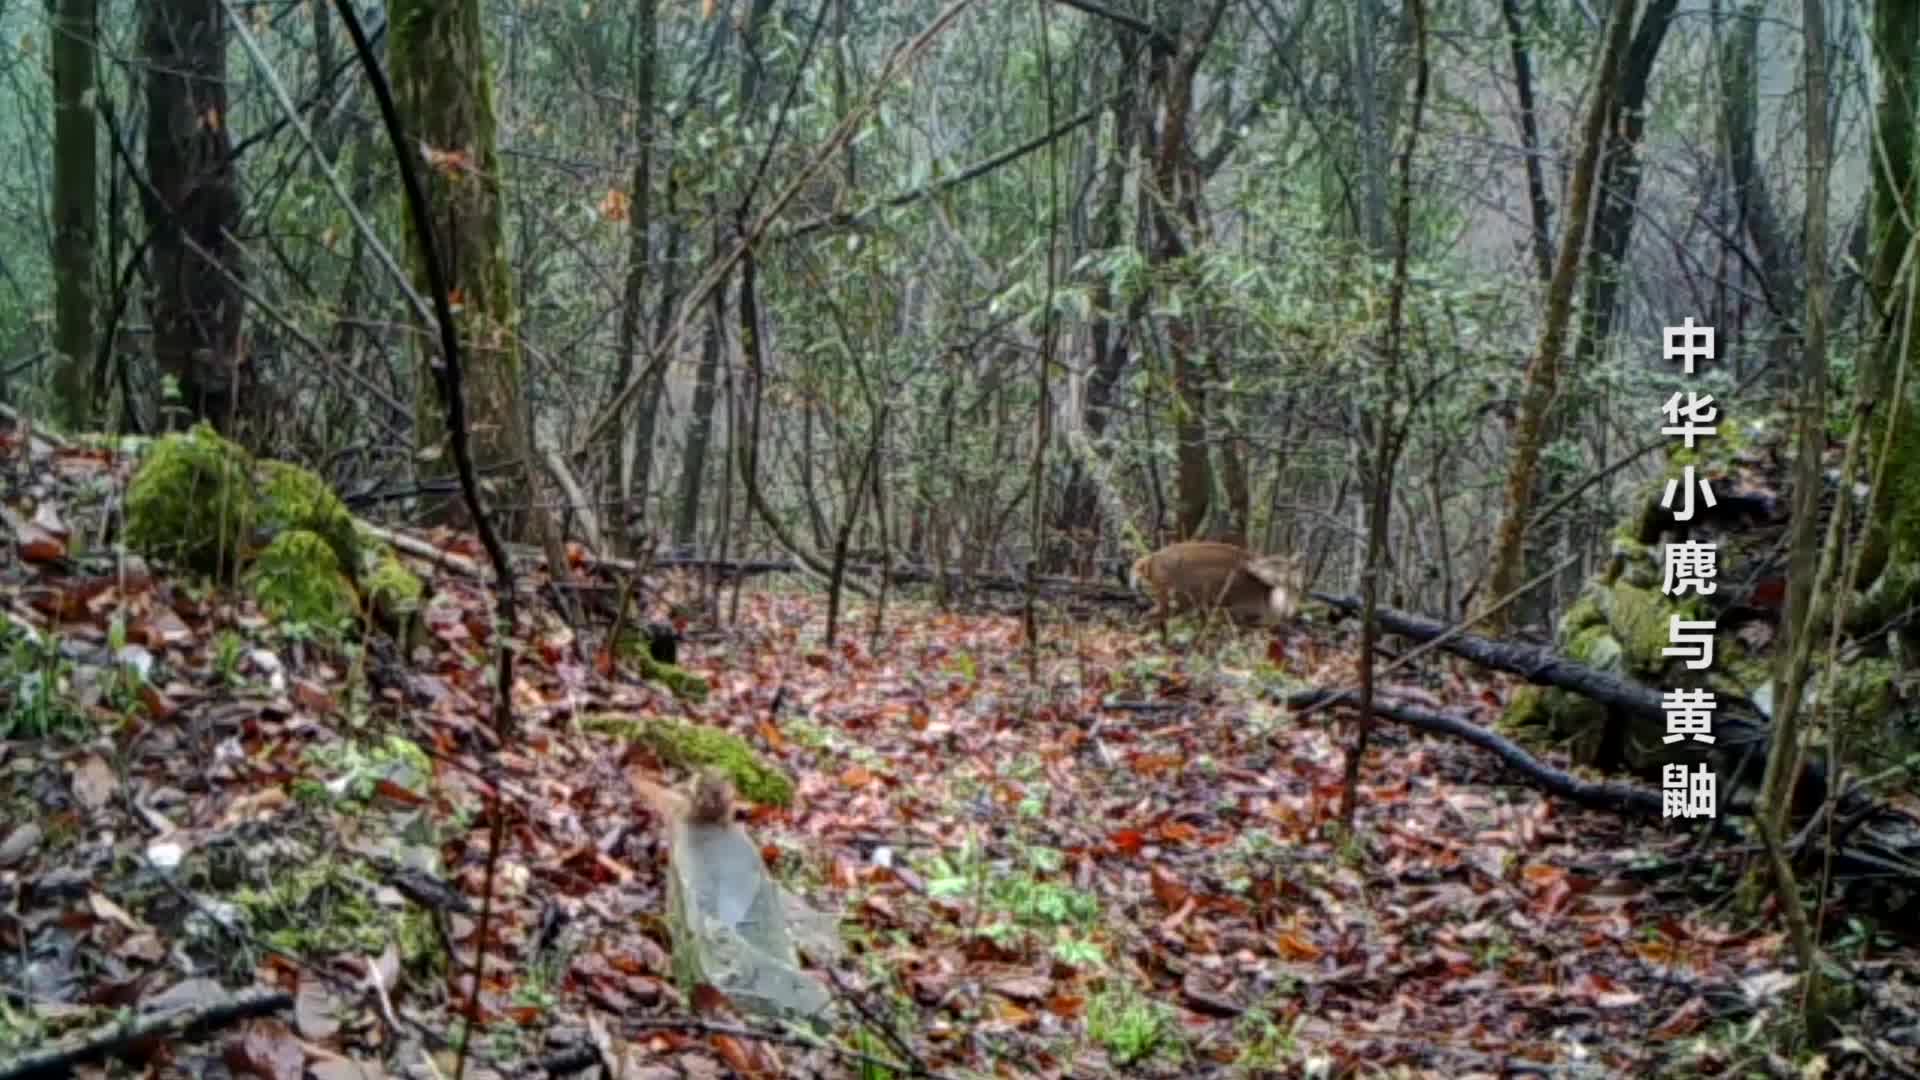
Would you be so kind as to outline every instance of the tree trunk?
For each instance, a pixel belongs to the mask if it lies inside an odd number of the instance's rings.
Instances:
[[[1501,602],[1519,584],[1527,520],[1532,508],[1534,484],[1546,432],[1546,421],[1557,387],[1561,354],[1571,316],[1572,300],[1606,116],[1611,102],[1611,77],[1628,42],[1637,0],[1618,0],[1609,18],[1605,42],[1594,68],[1578,159],[1570,182],[1557,265],[1548,292],[1546,317],[1539,346],[1527,370],[1506,485],[1504,514],[1496,534],[1488,590],[1482,598],[1483,611]],[[1504,634],[1508,619],[1502,607],[1489,618],[1489,634]]]
[[[1913,437],[1920,400],[1920,326],[1913,325],[1914,269],[1900,270],[1915,241],[1912,216],[1920,211],[1920,196],[1916,192],[1916,125],[1920,123],[1920,3],[1915,0],[1876,0],[1871,31],[1873,56],[1878,60],[1881,92],[1869,165],[1873,180],[1870,247],[1875,254],[1868,282],[1869,303],[1878,337],[1875,369],[1868,381],[1877,402],[1891,402],[1902,366],[1907,374],[1892,450],[1882,480],[1874,486],[1860,575],[1863,582],[1876,579],[1889,561],[1920,559],[1920,501],[1910,494],[1920,482],[1920,448]],[[1882,446],[1892,409],[1883,404],[1872,416],[1873,447]]]
[[[168,408],[161,427],[179,426],[182,419],[202,418],[229,433],[250,389],[240,353],[241,299],[227,274],[239,275],[238,248],[231,235],[240,209],[227,123],[226,60],[227,32],[220,0],[150,0],[145,4],[144,46],[147,62],[146,164],[149,184],[142,188],[143,209],[152,238],[149,246],[150,310],[156,362],[173,381],[183,413]]]
[[[653,152],[656,140],[656,95],[658,46],[658,0],[640,0],[633,34],[636,48],[634,86],[638,152],[629,183],[628,260],[618,332],[618,360],[614,385],[617,393],[631,379],[638,355],[643,314],[641,304],[648,273]],[[636,514],[644,514],[644,475],[640,480],[641,492],[636,500],[634,468],[640,455],[637,446],[641,425],[636,423],[623,435],[620,457],[618,496],[622,511],[616,515],[616,534],[629,549],[635,538],[629,534],[628,523]],[[657,357],[650,362],[646,377],[657,382],[665,367]],[[644,428],[650,444],[654,417],[646,416]]]
[[[1581,323],[1569,375],[1570,384],[1584,384],[1606,353],[1619,303],[1619,289],[1630,248],[1642,173],[1637,148],[1645,126],[1645,103],[1652,71],[1677,6],[1677,0],[1651,0],[1626,54],[1606,126],[1607,140],[1594,197],[1595,207],[1590,245],[1587,253]],[[1602,528],[1596,520],[1575,515],[1531,544],[1529,578],[1559,560],[1545,538],[1564,532],[1566,554],[1591,553]],[[1551,426],[1556,437],[1563,434],[1578,435],[1592,410],[1581,407],[1595,396],[1572,388],[1559,397]],[[1569,596],[1578,592],[1589,568],[1584,559],[1575,562],[1561,575],[1557,592]],[[1574,480],[1563,470],[1550,469],[1541,495],[1551,502]],[[1551,605],[1523,605],[1543,618],[1551,613]],[[1599,424],[1597,433],[1604,438],[1605,425]]]
[[[489,70],[478,0],[388,0],[390,66],[397,111],[428,161],[423,177],[439,262],[453,303],[466,381],[470,445],[476,470],[492,474],[493,506],[504,508],[498,524],[508,538],[523,533],[530,485],[530,430],[522,392],[516,314],[505,250],[500,173]],[[439,361],[431,328],[416,340],[416,433],[431,475],[452,475],[445,415],[437,397],[431,366]],[[456,500],[449,500],[430,515],[440,523],[465,525],[466,509]],[[416,242],[411,262],[416,289],[429,290],[424,253]]]
[[[1086,383],[1084,413],[1081,422],[1090,452],[1099,453],[1107,430],[1113,396],[1130,357],[1125,334],[1142,308],[1144,297],[1137,298],[1124,320],[1112,311],[1114,300],[1110,278],[1103,276],[1092,283],[1092,321],[1089,332],[1093,362]],[[1126,208],[1125,179],[1138,131],[1135,94],[1127,93],[1112,105],[1114,148],[1109,158],[1093,224],[1089,247],[1095,250],[1114,250],[1125,241]],[[1071,459],[1057,526],[1062,529],[1086,529],[1097,546],[1102,528],[1099,501],[1092,474],[1077,454]],[[1124,70],[1120,77],[1131,88],[1134,75]],[[1124,55],[1127,49],[1123,41],[1115,48]]]
[[[1530,237],[1537,274],[1543,286],[1550,282],[1552,263],[1550,223],[1551,213],[1542,166],[1537,114],[1534,99],[1530,54],[1526,46],[1517,0],[1501,0],[1502,13],[1506,26],[1520,112],[1519,118],[1531,217]]]
[[[1201,179],[1188,147],[1188,130],[1192,120],[1193,88],[1198,66],[1220,24],[1227,0],[1219,0],[1206,18],[1201,33],[1183,45],[1177,57],[1157,57],[1155,62],[1162,103],[1158,139],[1154,157],[1152,214],[1155,234],[1152,262],[1162,270],[1187,254],[1181,229],[1194,230],[1199,226],[1198,189]],[[1206,403],[1197,319],[1190,304],[1169,318],[1167,332],[1170,353],[1177,469],[1178,528],[1182,537],[1196,537],[1204,526],[1211,497],[1212,476],[1206,437]]]
[[[95,291],[93,277],[97,230],[97,154],[94,51],[97,29],[96,0],[56,0],[52,49],[54,151],[52,177],[52,266],[54,277],[55,352],[54,383],[57,420],[72,432],[92,427],[95,403],[88,369],[94,358]]]
[[[724,344],[724,297],[722,289],[715,289],[712,294],[709,324],[697,373],[679,489],[673,536],[675,549],[689,549],[696,537],[706,461],[711,442],[713,414],[717,396],[716,383],[720,354]],[[721,240],[716,235],[716,251]]]
[[[725,311],[725,288],[723,283],[714,288],[711,333],[703,351],[692,408],[674,530],[676,547],[684,547],[692,542],[697,529],[704,470],[713,429],[713,412],[717,398],[714,379],[724,341]],[[761,103],[762,61],[757,48],[760,33],[772,6],[772,0],[754,0],[739,33],[740,82],[739,99],[744,115],[756,115]],[[728,242],[723,229],[715,228],[712,248],[717,259],[725,251]]]

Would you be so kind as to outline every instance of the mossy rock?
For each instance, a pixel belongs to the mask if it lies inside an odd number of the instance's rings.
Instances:
[[[1608,618],[1600,600],[1600,590],[1590,584],[1567,611],[1560,621],[1560,632],[1563,637],[1571,637],[1593,626],[1604,626]]]
[[[1607,625],[1602,623],[1581,629],[1567,644],[1566,653],[1570,659],[1599,671],[1618,675],[1623,673],[1624,650]]]
[[[336,628],[357,616],[362,605],[357,590],[404,642],[411,642],[425,586],[386,544],[357,525],[343,501],[313,471],[287,462],[256,459],[203,423],[187,432],[152,440],[128,490],[125,539],[131,549],[220,577],[238,565],[246,565],[245,583],[268,615]],[[264,537],[269,538],[265,548],[249,550]]]
[[[345,628],[359,612],[358,595],[351,581],[342,570],[333,547],[321,535],[301,528],[280,533],[261,551],[246,575],[246,586],[265,612],[273,617],[331,629]]]
[[[659,717],[635,718],[599,713],[582,719],[582,727],[641,743],[656,753],[664,762],[690,770],[708,766],[722,769],[732,780],[739,794],[749,801],[782,807],[793,804],[794,781],[778,768],[766,764],[745,740],[727,731],[705,725],[684,723]]]
[[[125,540],[130,547],[146,555],[174,562],[220,578],[241,562],[243,546],[251,539],[258,512],[250,454],[203,423],[186,432],[157,439],[130,483],[127,496]]]
[[[1589,764],[1594,761],[1604,740],[1607,722],[1607,710],[1603,705],[1585,697],[1555,688],[1530,685],[1517,689],[1496,725],[1497,730],[1523,742],[1556,743],[1565,742],[1576,761]]]
[[[1662,652],[1670,645],[1670,616],[1674,611],[1669,599],[1655,589],[1641,588],[1619,579],[1612,588],[1607,621],[1613,637],[1618,643],[1629,672],[1636,675],[1659,675],[1668,663]]]
[[[367,603],[384,627],[392,631],[396,639],[408,650],[425,640],[425,627],[419,616],[425,597],[425,583],[405,565],[391,547],[363,533],[358,539],[362,557],[360,583]]]
[[[361,565],[360,538],[351,514],[339,498],[318,475],[307,469],[287,462],[267,460],[258,463],[255,474],[258,497],[258,526],[276,535],[288,530],[304,530],[320,536],[334,551],[340,567],[351,575],[356,575]]]

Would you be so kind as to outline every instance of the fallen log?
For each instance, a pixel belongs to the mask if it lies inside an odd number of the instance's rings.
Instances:
[[[943,578],[951,584],[984,592],[1023,593],[1026,587],[1025,578],[1017,575],[964,572],[951,569],[943,573],[926,565],[895,565],[890,570],[890,580],[896,584],[935,584]],[[717,572],[724,578],[765,574],[799,572],[799,566],[787,560],[728,560],[682,556],[661,556],[652,562],[654,570],[677,569]],[[1036,584],[1042,592],[1073,593],[1076,598],[1114,604],[1131,604],[1145,608],[1148,602],[1134,591],[1100,581],[1050,575],[1038,577]],[[880,564],[868,562],[849,562],[848,572],[865,577],[878,578],[884,569]],[[618,567],[612,560],[600,560],[601,564]]]
[[[1536,685],[1550,686],[1586,697],[1612,709],[1651,720],[1665,721],[1661,692],[1640,683],[1572,661],[1542,646],[1497,640],[1457,630],[1455,626],[1432,618],[1382,606],[1376,610],[1381,626],[1388,632],[1422,642],[1447,637],[1437,647],[1484,667],[1519,676]],[[1723,701],[1714,718],[1715,750],[1747,761],[1732,772],[1735,778],[1757,780],[1768,750],[1769,720],[1749,701],[1730,699]],[[1824,800],[1830,787],[1825,763],[1811,758],[1805,762],[1796,800],[1810,809]],[[1353,597],[1314,593],[1312,597],[1344,613],[1358,613],[1362,602]]]
[[[1904,812],[1856,797],[1852,801],[1863,804],[1861,818],[1872,818],[1876,828],[1861,829],[1862,820],[1851,821],[1849,829],[1835,831],[1830,841],[1809,827],[1793,840],[1793,856],[1804,864],[1820,864],[1824,855],[1831,860],[1826,864],[1837,879],[1876,885],[1891,914],[1909,910],[1920,885],[1920,823]],[[1612,781],[1590,782],[1544,763],[1512,741],[1472,720],[1400,702],[1388,694],[1376,696],[1372,709],[1376,715],[1416,729],[1454,737],[1490,752],[1538,789],[1580,805],[1644,819],[1662,818],[1662,794],[1630,783]],[[1284,700],[1289,709],[1298,711],[1330,704],[1350,708],[1359,706],[1358,692],[1315,689],[1290,694]],[[1729,815],[1717,815],[1707,824],[1717,835],[1736,836]],[[1727,806],[1730,815],[1742,815],[1742,807]]]

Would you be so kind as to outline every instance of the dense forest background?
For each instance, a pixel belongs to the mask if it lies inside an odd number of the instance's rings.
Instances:
[[[1688,317],[1717,329],[1721,359],[1702,376],[1734,424],[1755,422],[1796,376],[1807,279],[1804,48],[1792,5],[1651,3],[1635,13],[1626,47],[1603,58],[1604,11],[1587,4],[1439,3],[1425,16],[1431,83],[1415,148],[1402,357],[1385,367],[1395,147],[1408,137],[1415,29],[1408,8],[1382,4],[1203,4],[1144,15],[1118,6],[863,5],[565,4],[362,12],[452,257],[448,277],[474,340],[479,451],[510,506],[534,502],[571,534],[614,547],[645,529],[712,554],[785,548],[821,567],[848,521],[856,550],[969,568],[1020,568],[1037,542],[1023,512],[1038,487],[1040,562],[1053,573],[1175,534],[1239,537],[1262,549],[1310,549],[1331,586],[1358,580],[1375,424],[1402,426],[1386,555],[1394,597],[1420,610],[1459,614],[1492,548],[1517,422],[1537,445],[1536,505],[1615,465],[1529,534],[1530,566],[1578,555],[1555,589],[1532,594],[1533,621],[1570,600],[1650,460],[1616,467],[1652,436],[1676,365],[1660,356],[1660,329]],[[69,425],[149,431],[190,416],[245,430],[357,495],[395,495],[435,469],[438,409],[423,371],[431,305],[379,109],[331,6],[74,2],[6,9],[3,319],[8,399]],[[1900,222],[1881,223],[1911,166],[1911,60],[1902,5],[1835,4],[1829,18],[1831,312],[1825,356],[1838,402],[1881,342]],[[1544,409],[1525,401],[1545,323],[1568,319]],[[1575,175],[1597,88],[1600,146],[1591,177]],[[1574,291],[1556,307],[1549,284],[1570,248]],[[513,450],[512,409],[526,411],[527,454]],[[1569,192],[1591,220],[1568,230]]]

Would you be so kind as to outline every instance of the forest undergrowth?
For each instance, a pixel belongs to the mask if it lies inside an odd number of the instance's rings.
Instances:
[[[1019,619],[1004,614],[941,612],[921,597],[893,597],[876,637],[865,605],[853,604],[828,647],[823,597],[787,579],[749,580],[733,623],[683,616],[679,663],[709,685],[697,702],[597,657],[608,625],[568,625],[535,568],[523,572],[512,745],[498,746],[489,725],[493,597],[486,581],[409,555],[431,590],[412,655],[375,629],[307,627],[268,619],[231,590],[127,559],[82,510],[124,485],[127,463],[102,450],[31,453],[7,444],[9,503],[33,491],[33,516],[14,515],[4,571],[6,695],[0,730],[0,1063],[90,1040],[173,1075],[453,1076],[485,889],[491,791],[507,816],[467,1076],[566,1075],[604,1056],[633,1077],[745,1075],[1252,1075],[1507,1076],[1715,1075],[1769,1068],[1768,1034],[1796,1009],[1776,922],[1744,926],[1717,903],[1734,869],[1684,894],[1645,870],[1691,856],[1687,834],[1574,809],[1526,788],[1475,749],[1387,727],[1372,740],[1352,832],[1340,829],[1343,715],[1293,716],[1275,702],[1285,689],[1355,685],[1354,633],[1307,618],[1270,637],[1248,632],[1165,648],[1139,613],[1043,617],[1038,682],[1028,681]],[[768,1029],[711,992],[676,989],[663,910],[665,829],[625,781],[627,769],[679,784],[685,777],[603,720],[674,718],[732,731],[796,782],[792,807],[743,804],[739,819],[782,884],[839,919],[846,950],[822,977],[840,1002],[828,1045]],[[1491,723],[1513,685],[1440,662],[1386,687],[1401,700]],[[187,1036],[112,1041],[101,1026],[169,1013],[207,1020]],[[1841,947],[1866,972],[1914,970],[1914,959],[1865,934]],[[692,578],[641,595],[650,617],[698,606]],[[470,536],[416,533],[462,566],[482,562]],[[1827,1075],[1873,1075],[1879,1046]]]

